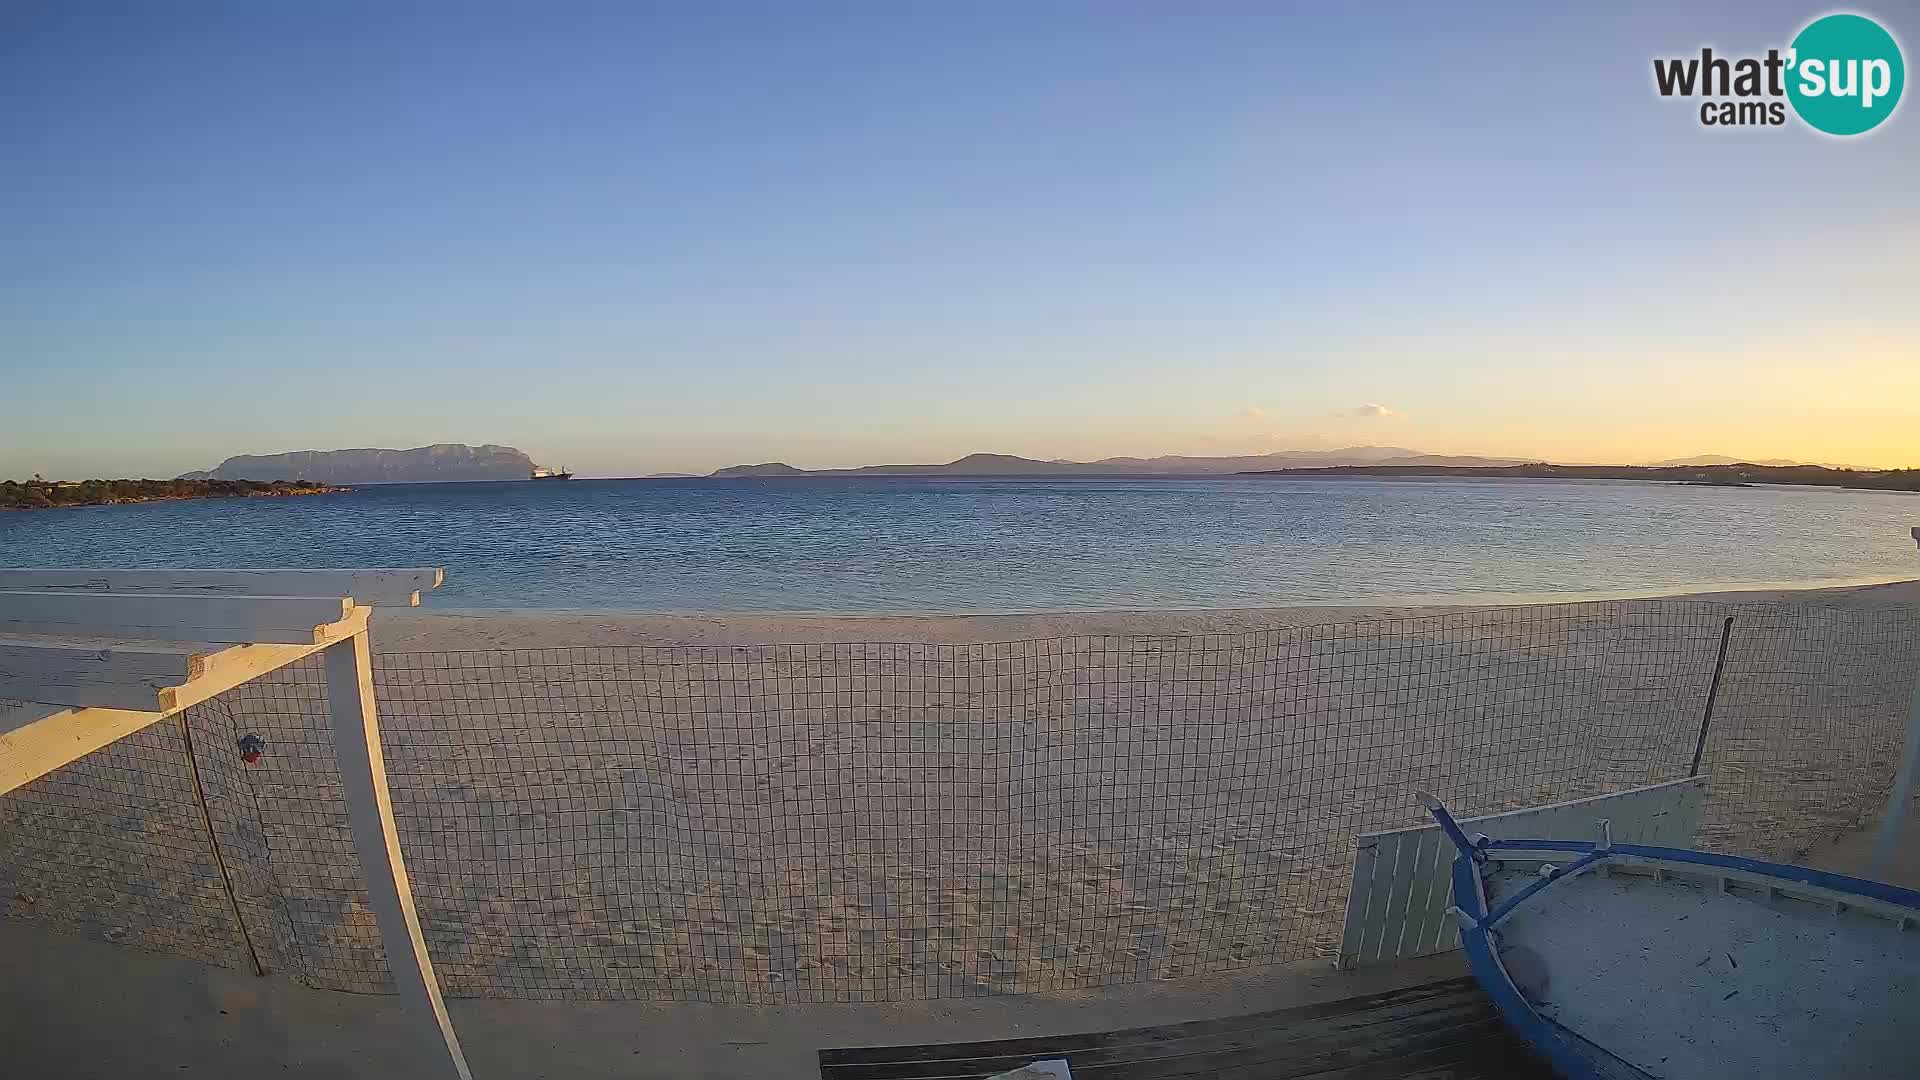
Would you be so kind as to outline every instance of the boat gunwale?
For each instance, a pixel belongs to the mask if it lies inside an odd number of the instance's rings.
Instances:
[[[1453,869],[1455,904],[1461,916],[1461,940],[1471,971],[1511,1027],[1567,1080],[1607,1080],[1555,1025],[1540,1015],[1517,987],[1498,955],[1496,924],[1490,922],[1484,875],[1489,861],[1529,861],[1522,853],[1562,853],[1594,859],[1588,867],[1677,865],[1710,876],[1753,878],[1816,890],[1828,896],[1868,900],[1854,909],[1893,919],[1899,932],[1904,932],[1910,919],[1920,924],[1920,891],[1811,868],[1689,849],[1624,844],[1602,845],[1596,842],[1482,838],[1457,855]],[[1531,900],[1575,874],[1559,875],[1525,899]],[[1517,859],[1501,860],[1501,852],[1522,856]],[[1605,1047],[1595,1046],[1595,1050],[1612,1055]]]
[[[1461,940],[1470,970],[1510,1026],[1566,1080],[1604,1080],[1550,1023],[1540,1016],[1521,993],[1506,970],[1492,941],[1493,929],[1484,924],[1487,908],[1480,866],[1470,855],[1462,854],[1457,857],[1453,868],[1456,906],[1468,918],[1462,919]]]
[[[1559,851],[1579,855],[1599,853],[1603,867],[1614,857],[1626,856],[1638,864],[1677,863],[1755,875],[1840,894],[1862,897],[1911,911],[1920,918],[1920,891],[1794,864],[1775,863],[1738,856],[1688,849],[1618,843],[1605,848],[1591,841],[1566,841],[1523,839],[1488,839],[1476,847],[1493,859],[1497,851]]]

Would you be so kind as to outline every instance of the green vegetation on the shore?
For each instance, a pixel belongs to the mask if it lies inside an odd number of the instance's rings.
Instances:
[[[1651,480],[1714,486],[1740,486],[1754,484],[1802,485],[1887,490],[1920,491],[1920,469],[1870,470],[1838,469],[1814,465],[1770,466],[1751,464],[1695,466],[1618,466],[1533,464],[1495,467],[1457,467],[1426,465],[1365,465],[1256,471],[1243,475],[1418,476],[1454,476],[1468,478],[1601,479]]]
[[[0,481],[0,510],[16,510],[126,503],[181,499],[306,495],[344,491],[349,489],[311,483],[303,480],[289,481],[210,480],[100,479],[75,482],[53,482],[37,477],[24,482],[10,480]]]

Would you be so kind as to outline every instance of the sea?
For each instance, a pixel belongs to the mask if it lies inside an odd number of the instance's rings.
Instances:
[[[1920,494],[1805,487],[1710,487],[1627,481],[1267,478],[971,478],[942,476],[531,481],[369,486],[334,495],[162,502],[0,513],[0,567],[446,567],[447,581],[426,603],[443,610],[540,609],[597,612],[989,612],[1189,608],[1623,595],[1726,585],[1857,582],[1920,576],[1920,551],[1908,531],[1920,522]]]

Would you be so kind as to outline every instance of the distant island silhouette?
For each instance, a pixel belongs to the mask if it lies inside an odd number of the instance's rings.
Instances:
[[[1615,479],[1660,481],[1723,487],[1769,484],[1838,487],[1858,489],[1920,491],[1920,469],[1856,470],[1814,465],[1764,465],[1760,464],[1639,466],[1529,464],[1486,467],[1457,467],[1410,465],[1368,465],[1278,469],[1251,471],[1241,475],[1299,477],[1443,477],[1505,479]]]
[[[852,476],[1194,476],[1215,475],[1479,476],[1488,478],[1635,479],[1729,486],[1748,482],[1913,490],[1919,470],[1880,470],[1772,459],[1753,461],[1713,454],[1634,465],[1552,464],[1535,459],[1431,454],[1403,447],[1369,445],[1327,450],[1293,450],[1242,456],[1111,457],[1092,461],[1040,460],[1005,454],[977,453],[939,464],[889,464],[833,469],[804,469],[779,461],[725,467],[710,474],[716,478],[770,478]]]
[[[1721,487],[1778,484],[1888,490],[1920,490],[1920,469],[1877,470],[1802,463],[1776,459],[1752,462],[1720,455],[1703,455],[1642,465],[1566,465],[1516,458],[1426,454],[1402,447],[1358,446],[1326,451],[1286,451],[1238,457],[1167,456],[1151,458],[1116,457],[1087,462],[1030,459],[1013,455],[978,453],[940,464],[898,464],[811,470],[780,462],[736,465],[714,471],[712,478],[775,478],[855,476],[1146,476],[1443,477],[1502,479],[1619,479],[1659,481]]]
[[[1524,464],[1527,459],[1434,455],[1402,447],[1356,446],[1327,451],[1295,450],[1256,455],[1210,457],[1206,456],[1112,457],[1086,462],[1061,459],[1039,460],[1004,454],[976,453],[943,464],[887,464],[838,469],[806,470],[782,462],[736,465],[714,471],[713,477],[857,476],[868,475],[958,475],[981,476],[1008,475],[1228,475],[1274,467],[1368,465],[1445,466],[1474,467]]]
[[[409,449],[376,449],[307,450],[265,455],[238,455],[227,459],[210,471],[182,473],[181,480],[240,480],[269,481],[298,477],[322,483],[361,485],[499,480],[527,480],[537,467],[530,457],[514,447],[499,445],[437,444]]]
[[[1726,486],[1761,483],[1920,491],[1920,469],[1874,469],[1773,459],[1748,460],[1712,453],[1640,464],[1556,464],[1529,458],[1432,454],[1401,446],[1360,445],[1327,450],[1281,450],[1258,455],[1110,457],[1089,461],[1035,459],[1000,453],[973,453],[945,463],[868,465],[848,468],[805,469],[780,461],[733,465],[708,473],[711,478],[766,478],[893,476],[1052,477],[1335,476],[1554,479],[1630,479]],[[212,470],[181,474],[181,481],[300,481],[320,485],[525,480],[537,467],[530,457],[511,445],[437,444],[409,449],[312,450],[231,457]],[[686,473],[653,473],[644,478],[694,478]]]

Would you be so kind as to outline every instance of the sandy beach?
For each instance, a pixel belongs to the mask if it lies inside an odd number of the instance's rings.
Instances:
[[[1907,657],[1920,581],[1833,589],[1720,591],[1657,600],[1492,607],[1472,604],[945,616],[481,614],[387,611],[375,629],[396,805],[443,980],[455,995],[654,996],[700,1000],[874,1000],[1054,990],[1189,976],[1327,954],[1337,937],[1354,834],[1419,823],[1413,790],[1435,790],[1480,813],[1625,789],[1686,775],[1726,613],[1739,612],[1708,761],[1716,772],[1703,843],[1779,856],[1831,838],[1871,812],[1905,713]],[[248,775],[284,785],[270,798],[305,804],[302,770],[280,764]],[[309,928],[343,941],[331,915]]]
[[[523,610],[441,612],[434,609],[431,597],[418,609],[379,609],[375,615],[374,649],[387,652],[634,645],[743,645],[857,642],[974,643],[1092,635],[1181,635],[1224,634],[1335,623],[1376,621],[1534,604],[1603,599],[1600,594],[1535,595],[1485,599],[1459,598],[1448,602],[1386,605],[1346,604],[1230,609],[1150,610],[979,615],[683,614],[584,614]],[[1820,588],[1769,587],[1683,591],[1663,598],[1728,603],[1792,603],[1844,609],[1920,604],[1920,579],[1879,584]]]
[[[893,1001],[1071,990],[1229,973],[1331,955],[1339,937],[1355,836],[1423,821],[1414,791],[1436,791],[1465,813],[1487,813],[1610,792],[1686,776],[1721,648],[1725,667],[1704,762],[1710,785],[1702,846],[1779,858],[1819,845],[1877,814],[1893,771],[1920,647],[1920,581],[1841,588],[1699,593],[1664,599],[1498,606],[1459,604],[949,616],[639,615],[381,610],[374,625],[375,669],[395,812],[426,937],[449,996],[750,1002]],[[323,989],[378,991],[387,983],[344,822],[319,667],[303,662],[187,713],[200,772],[253,944],[269,965]],[[239,937],[208,863],[179,728],[156,727],[14,796],[5,806],[19,849],[0,882],[17,900],[9,917],[233,966]],[[267,754],[243,768],[229,749],[245,734],[264,736]]]

